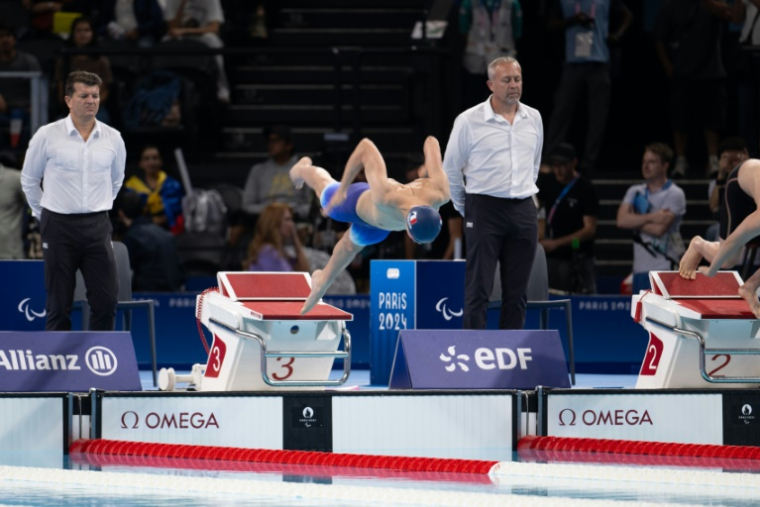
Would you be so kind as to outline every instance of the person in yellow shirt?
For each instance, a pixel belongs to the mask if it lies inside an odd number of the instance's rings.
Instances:
[[[129,178],[125,184],[126,189],[137,193],[141,196],[146,207],[146,212],[151,218],[153,222],[177,234],[183,231],[182,200],[184,191],[179,181],[163,172],[163,163],[159,149],[155,146],[149,145],[142,149],[139,162],[139,166],[143,173],[142,177],[135,175]]]

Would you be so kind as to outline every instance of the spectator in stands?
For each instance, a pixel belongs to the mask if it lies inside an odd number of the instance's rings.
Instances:
[[[715,179],[711,180],[708,187],[709,208],[717,219],[719,216],[719,212],[725,196],[725,184],[729,174],[735,168],[749,158],[748,148],[744,139],[739,137],[732,137],[724,140],[718,148],[719,166],[719,170]],[[719,223],[714,223],[708,230],[705,235],[705,239],[709,241],[715,241],[718,239]]]
[[[265,207],[257,220],[255,234],[248,247],[248,255],[243,264],[243,269],[253,271],[292,271],[309,272],[309,265],[302,244],[296,229],[292,211],[289,205],[284,203],[271,203]]]
[[[55,13],[61,11],[63,6],[64,1],[22,0],[22,5],[31,12],[30,25],[30,34],[37,37],[46,35],[52,33],[53,25],[53,18]]]
[[[268,204],[275,202],[284,202],[290,205],[293,210],[297,221],[305,221],[308,217],[311,206],[311,194],[307,188],[295,189],[290,179],[289,171],[299,159],[294,153],[294,146],[290,129],[284,126],[276,126],[265,130],[265,135],[268,140],[268,151],[269,159],[253,166],[247,178],[243,194],[243,208],[246,213],[253,215],[259,215]]]
[[[565,64],[555,98],[555,103],[549,124],[546,148],[550,150],[559,143],[567,141],[569,131],[572,126],[576,107],[584,95],[588,97],[588,125],[582,161],[578,171],[587,177],[591,177],[603,143],[609,109],[611,89],[610,66],[610,46],[619,42],[633,21],[633,15],[621,0],[553,0],[549,18],[549,30],[565,32]],[[615,27],[611,26],[611,20],[619,20]]]
[[[30,28],[28,36],[36,38],[56,37],[53,32],[55,15],[59,12],[78,13],[85,16],[91,16],[94,0],[22,0],[22,5],[31,12]]]
[[[99,16],[99,25],[97,31],[99,36],[106,36],[113,40],[125,41],[141,47],[150,47],[162,39],[166,31],[166,24],[162,10],[157,0],[103,0]]]
[[[671,81],[671,109],[674,132],[674,147],[677,158],[672,173],[674,177],[683,177],[689,169],[686,154],[689,130],[696,126],[704,131],[708,156],[707,174],[711,175],[719,171],[718,154],[719,132],[725,125],[726,93],[724,81],[726,74],[722,61],[721,39],[724,22],[732,18],[731,8],[725,3],[718,0],[669,0],[661,6],[654,30],[657,54],[667,76]]]
[[[680,225],[686,210],[685,193],[666,175],[673,159],[673,150],[665,143],[655,143],[646,146],[642,162],[642,172],[645,182],[631,186],[627,191],[617,213],[617,227],[632,230],[634,242],[633,261],[633,280],[632,289],[634,294],[650,288],[648,274],[650,270],[671,270],[678,266],[680,257],[684,250],[680,232]]]
[[[29,79],[19,78],[9,78],[0,80],[0,147],[24,148],[28,141],[30,134],[29,124],[31,103]],[[16,41],[15,32],[8,26],[0,23],[0,72],[18,72],[41,71],[39,63],[33,55],[16,50]]]
[[[225,46],[219,35],[220,28],[225,20],[220,0],[167,0],[164,15],[168,25],[168,36],[172,39],[180,39],[186,37],[197,37],[210,48],[221,48]],[[230,91],[224,67],[224,58],[218,54],[215,58],[218,68],[217,97],[220,102],[226,103],[230,102]]]
[[[0,259],[24,259],[24,253],[22,231],[22,226],[26,205],[26,198],[20,183],[20,171],[4,165],[0,162]]]
[[[128,249],[131,267],[133,271],[132,286],[133,291],[176,291],[181,289],[183,280],[173,235],[153,222],[145,215],[144,204],[138,194],[131,192],[124,192],[121,198],[121,205],[118,212],[120,219],[128,229],[121,239]]]
[[[545,186],[539,189],[539,200],[544,208],[546,217],[539,220],[539,241],[543,246],[546,253],[549,287],[557,290],[575,294],[596,294],[594,243],[599,203],[593,184],[577,172],[578,161],[574,147],[567,143],[560,143],[548,154],[548,162],[555,175],[555,180],[544,180]]]
[[[159,149],[152,145],[147,145],[142,149],[139,162],[139,166],[143,173],[142,177],[135,175],[129,178],[125,184],[126,189],[137,194],[141,197],[146,213],[154,223],[177,234],[183,231],[182,202],[184,191],[179,181],[166,174],[163,170],[163,161]]]
[[[463,66],[462,106],[466,109],[488,99],[488,89],[482,85],[488,80],[487,69],[489,63],[498,57],[505,56],[515,57],[517,52],[515,48],[515,39],[520,37],[522,32],[522,10],[519,0],[503,2],[499,0],[462,0],[459,7],[459,28],[461,33],[466,34],[466,43],[464,51]]]
[[[271,1],[269,0],[259,0],[250,18],[248,28],[248,33],[251,39],[268,39],[268,28],[269,24],[268,20],[271,10],[267,4]]]
[[[100,89],[100,107],[96,119],[110,125],[110,115],[104,106],[108,99],[110,85],[113,81],[109,59],[103,55],[85,54],[58,58],[56,65],[55,79],[57,84],[57,91],[59,106],[63,109],[67,108],[64,101],[64,85],[69,72],[80,70],[97,74],[103,82]],[[95,48],[97,44],[94,38],[92,22],[89,18],[80,17],[72,22],[68,43],[70,47],[79,49],[86,48]]]

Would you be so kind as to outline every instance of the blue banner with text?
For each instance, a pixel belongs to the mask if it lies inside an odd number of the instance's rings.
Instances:
[[[539,385],[550,387],[570,387],[563,349],[557,331],[515,330],[482,331],[478,330],[419,330],[415,331],[405,330],[400,333],[390,380],[390,387],[400,389],[533,389]]]
[[[0,332],[0,385],[3,391],[12,392],[67,391],[84,392],[94,388],[106,390],[140,391],[141,384],[131,337],[128,332]]]

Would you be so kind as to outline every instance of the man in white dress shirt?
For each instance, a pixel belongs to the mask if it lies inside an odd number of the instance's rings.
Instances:
[[[73,302],[76,270],[81,269],[87,290],[87,297],[91,309],[90,330],[107,331],[114,329],[118,287],[118,280],[111,238],[112,228],[108,213],[123,181],[126,156],[125,146],[119,132],[95,119],[99,106],[99,89],[102,82],[98,75],[81,70],[69,74],[65,87],[65,100],[70,112],[69,116],[40,128],[30,141],[21,175],[22,186],[33,213],[39,219],[45,268],[47,331],[65,331],[71,329],[70,313]]]
[[[489,63],[487,84],[492,93],[488,100],[460,114],[455,121],[445,153],[443,166],[448,176],[452,201],[457,211],[463,216],[466,242],[466,271],[464,329],[485,329],[488,303],[493,286],[497,260],[501,267],[502,298],[500,329],[523,329],[527,301],[526,292],[537,243],[537,213],[532,197],[539,190],[535,184],[539,171],[543,141],[543,127],[540,112],[520,102],[523,84],[520,64],[512,57],[500,57]]]

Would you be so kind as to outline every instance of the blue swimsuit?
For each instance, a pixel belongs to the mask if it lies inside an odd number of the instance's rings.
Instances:
[[[351,224],[349,231],[351,241],[360,246],[366,246],[378,243],[384,240],[391,232],[377,228],[368,224],[361,219],[356,212],[356,208],[359,196],[370,189],[368,183],[354,183],[349,186],[346,200],[338,206],[329,211],[328,216],[334,220]],[[323,209],[325,208],[336,191],[339,187],[339,183],[333,183],[325,188],[320,198],[320,202]]]

